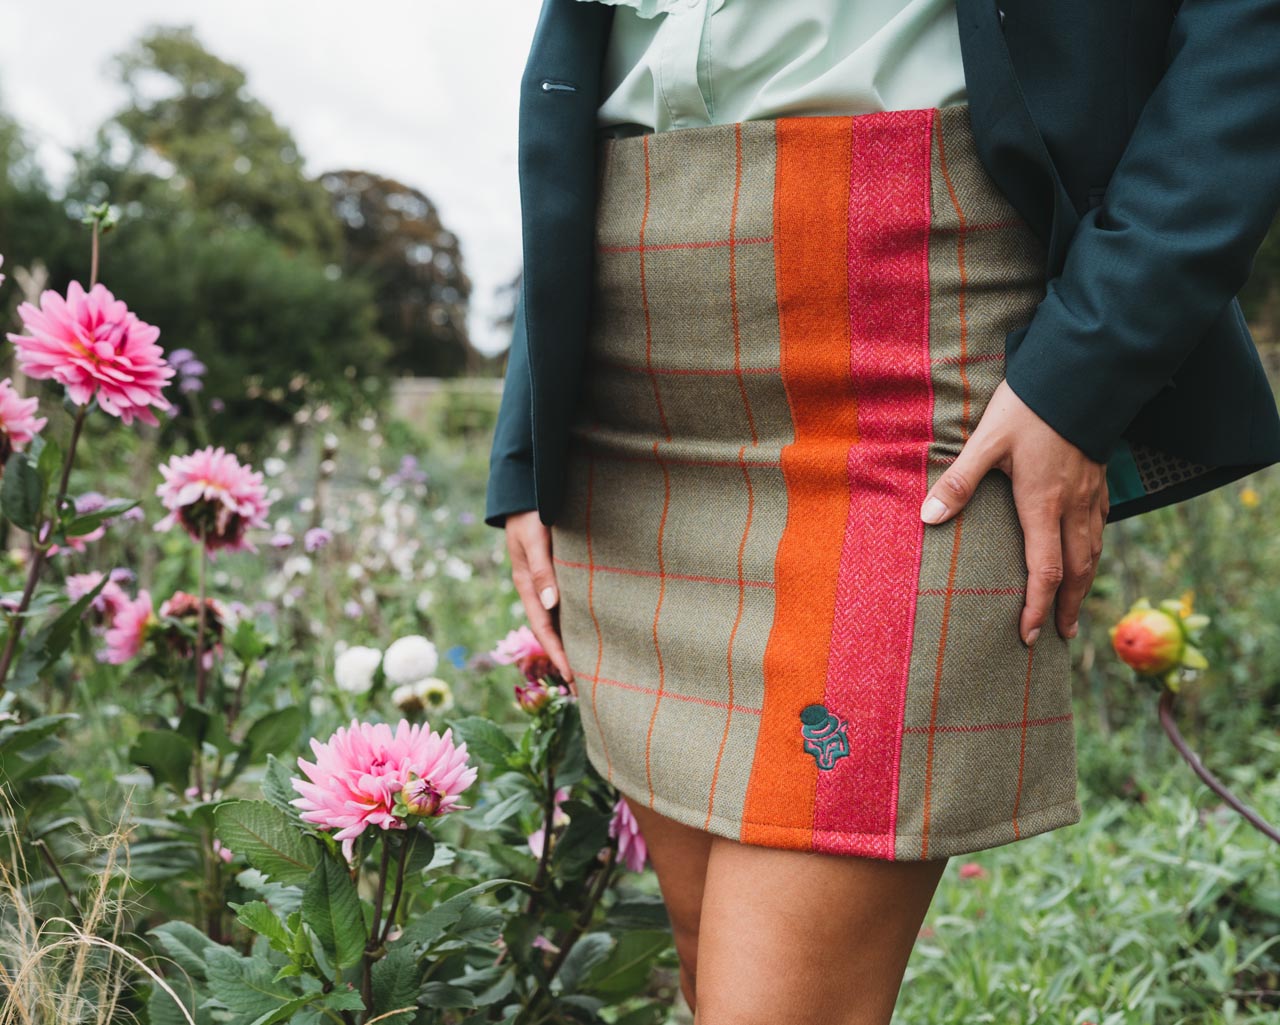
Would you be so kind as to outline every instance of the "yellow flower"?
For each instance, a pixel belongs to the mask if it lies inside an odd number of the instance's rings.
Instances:
[[[1251,487],[1246,487],[1241,490],[1239,496],[1241,504],[1248,508],[1256,508],[1260,503],[1260,497],[1257,491]]]

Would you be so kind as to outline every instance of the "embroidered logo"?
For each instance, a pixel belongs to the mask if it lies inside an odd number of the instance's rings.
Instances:
[[[814,756],[819,768],[825,770],[833,769],[838,759],[848,755],[850,751],[846,722],[830,711],[822,704],[810,704],[801,710],[800,715],[804,750]]]

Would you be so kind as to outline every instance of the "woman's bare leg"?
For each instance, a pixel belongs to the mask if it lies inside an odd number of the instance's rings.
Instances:
[[[712,838],[703,893],[698,947],[696,1024],[705,1025],[888,1025],[908,959],[947,860],[903,862],[785,850],[741,843],[716,836]]]
[[[646,804],[627,800],[644,838],[671,922],[680,965],[680,986],[690,1010],[695,1007],[696,980],[700,913],[703,899],[703,887],[712,837],[708,833],[679,823],[648,808]]]

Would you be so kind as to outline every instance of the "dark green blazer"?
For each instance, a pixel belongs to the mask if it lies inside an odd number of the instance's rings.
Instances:
[[[1031,320],[1006,336],[1006,379],[1014,392],[1057,431],[1107,468],[1112,521],[1189,498],[1280,460],[1280,411],[1237,300],[1280,199],[1280,0],[956,0],[972,129],[981,160],[993,179],[1046,245],[1046,291]],[[518,151],[524,271],[493,445],[484,522],[500,527],[508,513],[537,508],[544,523],[552,524],[561,506],[568,433],[579,394],[592,291],[597,125],[601,67],[614,7],[572,0],[544,0],[521,83]]]

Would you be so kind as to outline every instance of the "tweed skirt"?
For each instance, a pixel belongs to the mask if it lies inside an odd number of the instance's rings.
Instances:
[[[974,147],[967,104],[841,116],[793,116],[600,139],[592,317],[583,389],[571,433],[564,508],[550,530],[560,594],[559,627],[577,685],[588,758],[624,795],[682,823],[748,844],[896,860],[934,859],[1004,844],[1079,821],[1069,647],[1049,619],[1030,649],[1017,632],[1028,579],[1023,536],[1008,476],[990,471],[964,510],[944,525],[924,525],[918,513],[926,492],[959,452],[1003,377],[1004,335],[1028,321],[1045,291],[1043,246],[987,174]]]

